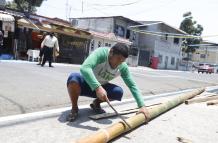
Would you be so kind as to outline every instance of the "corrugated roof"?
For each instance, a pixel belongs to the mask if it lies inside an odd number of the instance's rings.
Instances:
[[[4,21],[11,22],[15,21],[14,17],[13,16],[8,14],[0,13],[0,21]]]
[[[89,31],[91,34],[92,35],[96,37],[102,38],[105,39],[114,41],[124,43],[130,45],[133,43],[131,42],[127,39],[117,36],[113,33],[106,33],[93,31]]]
[[[137,21],[140,22],[142,25],[137,26],[140,27],[152,25],[159,24],[163,24],[174,29],[183,34],[188,34],[186,32],[180,29],[170,25],[162,21]]]

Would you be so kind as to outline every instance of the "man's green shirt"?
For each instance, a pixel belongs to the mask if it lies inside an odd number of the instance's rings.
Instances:
[[[92,90],[94,90],[101,85],[103,85],[107,83],[111,80],[120,75],[125,83],[129,88],[138,105],[138,107],[140,107],[144,106],[144,101],[140,92],[136,85],[136,84],[132,78],[132,77],[129,71],[128,65],[124,62],[115,69],[112,69],[109,63],[108,56],[109,58],[109,53],[110,49],[106,47],[101,47],[97,49],[93,52],[93,53],[89,55],[82,65],[80,71],[83,76],[85,80],[88,84]]]

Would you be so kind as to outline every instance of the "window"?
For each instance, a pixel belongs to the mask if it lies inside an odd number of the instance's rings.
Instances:
[[[127,30],[126,37],[128,40],[130,37],[130,30]]]
[[[201,58],[205,59],[206,57],[206,55],[204,54],[200,54],[200,58]]]
[[[158,56],[159,62],[161,64],[163,59],[162,55],[160,55]]]
[[[93,39],[91,42],[91,51],[95,50],[94,49],[94,45],[95,41]]]
[[[111,47],[111,44],[109,43],[105,43],[105,47]]]
[[[137,56],[138,54],[138,49],[136,48],[130,48],[129,51],[129,55]]]
[[[124,27],[120,25],[116,25],[115,28],[115,32],[117,36],[124,37],[125,35],[125,28]]]
[[[98,42],[98,47],[101,47],[101,41]]]
[[[169,39],[168,38],[168,34],[165,34],[165,40]]]
[[[174,65],[175,63],[175,57],[172,57],[171,60],[171,65]]]
[[[74,19],[73,18],[71,22],[73,26],[78,26],[78,20]]]
[[[175,44],[179,44],[179,38],[174,38],[174,42]]]

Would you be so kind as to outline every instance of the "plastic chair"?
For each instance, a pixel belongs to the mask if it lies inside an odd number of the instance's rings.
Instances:
[[[39,57],[39,50],[33,50],[29,49],[27,52],[28,57],[28,61],[33,61],[31,62],[38,61]]]

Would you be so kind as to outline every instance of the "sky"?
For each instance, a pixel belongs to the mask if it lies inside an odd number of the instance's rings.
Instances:
[[[40,8],[37,9],[37,14],[46,16],[51,17],[56,17],[61,18],[65,20],[70,17],[72,18],[79,17],[87,17],[110,16],[124,16],[133,20],[154,21],[162,21],[174,27],[179,28],[180,24],[183,19],[183,14],[189,11],[192,12],[193,19],[197,21],[197,23],[203,26],[204,30],[202,35],[204,40],[218,43],[218,0],[45,0],[42,4]],[[212,37],[206,37],[212,35],[216,35]]]

